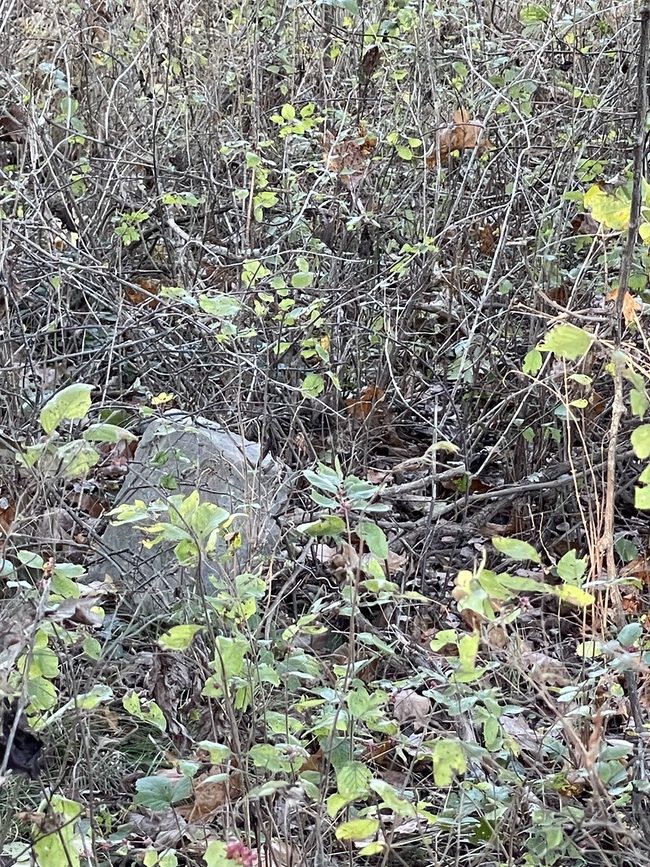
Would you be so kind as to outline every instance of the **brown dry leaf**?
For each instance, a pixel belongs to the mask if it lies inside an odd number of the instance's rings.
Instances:
[[[628,325],[636,320],[637,314],[641,309],[641,303],[628,291],[626,291],[623,299],[622,312],[626,325]],[[618,294],[618,289],[612,289],[607,296],[607,300],[616,301]]]
[[[635,578],[650,586],[650,559],[645,556],[639,556],[624,566],[620,571],[620,576]]]
[[[402,689],[393,695],[393,716],[402,724],[412,722],[414,730],[424,730],[427,726],[431,716],[431,701],[425,696],[419,695],[414,689]]]
[[[15,509],[15,504],[9,501],[7,497],[2,496],[0,499],[0,529],[4,534],[8,535],[12,524],[15,519],[16,510]]]
[[[16,104],[9,107],[0,114],[0,141],[11,142],[18,144],[23,144],[26,140],[26,133],[28,122],[28,115],[24,108],[20,105]]]
[[[491,255],[496,249],[496,231],[495,227],[489,224],[478,227],[478,236],[480,252],[486,255]]]
[[[521,654],[520,659],[524,669],[531,678],[540,683],[550,686],[565,686],[571,682],[566,668],[564,664],[558,660],[540,651],[533,651],[529,649],[525,649]]]
[[[240,799],[243,789],[241,772],[237,770],[230,772],[228,779],[211,781],[211,778],[228,772],[218,767],[212,767],[209,771],[197,778],[194,788],[194,803],[178,808],[180,814],[184,816],[189,822],[203,822],[211,818],[218,809]]]
[[[397,741],[391,737],[385,740],[369,745],[364,752],[362,757],[364,761],[371,761],[378,765],[385,764],[387,760],[393,757],[396,751]]]
[[[271,839],[261,844],[260,847],[252,850],[252,862],[251,867],[299,867],[304,864],[304,857],[299,849],[289,844],[278,839]]]
[[[360,421],[364,421],[377,406],[385,400],[385,391],[373,383],[363,389],[357,398],[350,398],[346,400],[346,406],[350,415],[354,418]]]
[[[407,555],[398,553],[389,550],[388,557],[385,562],[387,571],[389,576],[401,572],[403,572],[407,562]]]
[[[351,190],[357,188],[368,174],[371,158],[377,146],[377,138],[360,127],[358,136],[344,138],[338,142],[331,132],[326,132],[323,137],[323,157],[327,169],[337,175],[340,181]]]
[[[598,234],[600,225],[589,213],[582,212],[575,214],[571,221],[571,227],[575,235],[590,236],[594,236]]]
[[[500,720],[501,725],[505,733],[516,742],[519,747],[525,751],[533,755],[539,755],[541,746],[540,740],[534,731],[525,719],[521,716],[502,716]]]
[[[130,817],[130,823],[137,833],[146,840],[150,840],[159,851],[169,848],[173,848],[182,838],[188,826],[186,821],[177,811],[170,807],[165,810],[153,812],[141,807],[141,813],[132,813]]]
[[[450,155],[456,151],[461,152],[468,149],[476,148],[480,154],[490,147],[483,122],[477,119],[471,120],[467,109],[460,109],[454,112],[452,123],[436,131],[436,138],[434,148],[426,157],[427,167],[432,168],[439,164],[443,166],[448,163]]]
[[[363,77],[366,79],[370,78],[377,69],[381,59],[381,51],[378,45],[373,45],[367,50],[363,56],[361,67]]]
[[[128,300],[135,306],[146,306],[154,310],[159,304],[159,299],[156,297],[160,291],[161,286],[160,282],[147,278],[132,278],[132,285],[125,287],[125,293]]]
[[[317,752],[309,756],[301,766],[298,772],[301,774],[306,771],[312,771],[321,772],[323,767],[323,752],[320,747]]]

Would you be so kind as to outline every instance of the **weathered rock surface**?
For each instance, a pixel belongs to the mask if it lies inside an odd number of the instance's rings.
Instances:
[[[138,499],[147,504],[178,494],[188,495],[197,490],[201,499],[218,505],[233,513],[244,513],[244,517],[236,518],[232,529],[240,532],[242,543],[233,558],[222,559],[227,546],[220,541],[214,556],[195,567],[181,567],[174,553],[174,543],[161,542],[149,549],[142,546],[143,532],[134,524],[109,525],[96,544],[98,561],[91,570],[91,578],[100,579],[108,576],[124,591],[126,606],[154,611],[166,608],[199,582],[209,588],[209,575],[238,574],[251,568],[261,555],[271,553],[278,543],[280,534],[275,518],[286,500],[285,467],[268,455],[262,459],[259,446],[209,420],[173,411],[148,426],[139,444],[115,505],[134,503]]]

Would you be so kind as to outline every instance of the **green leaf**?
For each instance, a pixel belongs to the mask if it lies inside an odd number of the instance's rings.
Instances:
[[[580,607],[585,607],[594,603],[595,599],[593,595],[584,590],[580,587],[570,584],[565,584],[557,588],[554,588],[554,592],[561,601]]]
[[[123,697],[122,702],[124,709],[134,717],[152,725],[162,731],[166,731],[166,721],[163,712],[155,701],[150,701],[148,709],[143,709],[140,697],[133,691]]]
[[[132,441],[138,440],[136,436],[126,429],[116,425],[107,423],[98,423],[89,426],[82,434],[84,440],[92,441],[114,443],[121,440]]]
[[[561,558],[556,567],[558,576],[569,584],[580,585],[587,568],[587,558],[578,558],[574,550],[572,548]]]
[[[240,636],[231,637],[219,635],[216,639],[216,648],[213,666],[221,678],[227,683],[231,677],[239,677],[243,675],[247,667],[247,655],[250,649],[250,644],[248,640]]]
[[[527,353],[524,359],[523,367],[522,369],[524,374],[529,374],[535,376],[541,368],[543,363],[543,357],[541,353],[538,349],[533,349]]]
[[[643,633],[643,628],[641,624],[637,622],[631,622],[633,623],[626,624],[620,631],[617,637],[618,642],[624,647],[630,647],[636,643]]]
[[[372,779],[372,773],[366,765],[358,761],[350,761],[339,768],[336,775],[337,786],[339,793],[349,801],[364,798],[368,795],[370,782]]]
[[[367,521],[360,521],[356,531],[358,535],[367,545],[371,553],[380,560],[387,560],[389,553],[388,542],[385,534],[381,528],[373,522]]]
[[[136,795],[134,800],[137,805],[146,807],[152,810],[159,811],[165,810],[174,804],[184,800],[192,793],[192,783],[191,779],[180,774],[177,779],[159,776],[146,777],[136,781]]]
[[[536,550],[529,544],[524,541],[507,537],[496,536],[491,540],[496,550],[515,560],[530,560],[537,563],[541,562],[540,557]]]
[[[162,635],[158,640],[158,644],[163,650],[174,651],[182,651],[187,649],[190,645],[195,635],[204,628],[197,624],[181,624],[173,627]]]
[[[229,758],[231,754],[231,750],[228,746],[214,742],[205,740],[197,743],[196,746],[201,749],[209,753],[210,757],[210,761],[214,764],[219,764]]]
[[[622,231],[628,228],[630,217],[631,201],[624,189],[619,187],[614,193],[609,193],[601,189],[598,184],[594,184],[584,195],[584,204],[590,211],[595,220],[614,230]]]
[[[50,833],[43,834],[42,828],[34,823],[33,830],[34,839],[33,851],[38,867],[79,867],[80,863],[79,851],[75,843],[76,830],[75,825],[81,813],[81,805],[54,793],[50,798],[49,810],[57,819],[50,819],[49,823],[44,823],[43,828],[48,826],[57,828]]]
[[[289,122],[294,120],[296,116],[296,111],[294,107],[290,104],[284,104],[281,109],[280,113],[283,119]]]
[[[87,693],[79,694],[76,700],[76,706],[81,710],[93,710],[103,702],[110,701],[113,697],[113,691],[109,686],[101,684],[97,684]]]
[[[323,537],[328,536],[336,538],[344,534],[346,530],[346,524],[344,520],[338,516],[330,515],[316,521],[298,526],[298,530],[314,537]]]
[[[529,4],[521,9],[519,14],[521,22],[525,25],[532,26],[544,23],[548,21],[550,16],[548,9],[538,4]]]
[[[394,787],[384,780],[373,780],[370,784],[370,788],[378,794],[382,798],[383,804],[396,815],[414,817],[417,815],[417,810],[414,805],[402,796],[398,792]]]
[[[380,841],[372,841],[361,848],[358,852],[359,856],[370,857],[381,854],[384,852],[388,845],[387,843]]]
[[[360,11],[358,5],[357,0],[323,0],[324,5],[328,5],[343,9],[353,15],[358,15]]]
[[[576,647],[576,654],[582,658],[587,659],[593,659],[603,655],[602,643],[595,640],[589,640],[587,641],[578,643]]]
[[[304,398],[314,398],[319,396],[325,389],[325,383],[324,378],[322,375],[314,373],[310,373],[305,376],[301,386],[301,392]]]
[[[643,485],[645,486],[635,488],[635,507],[640,510],[650,510],[650,485]]]
[[[439,786],[450,786],[456,773],[463,774],[467,766],[464,748],[458,740],[452,739],[441,739],[434,742],[432,746],[432,758],[435,784]]]
[[[364,840],[375,835],[379,827],[379,820],[371,818],[361,818],[345,822],[336,829],[335,835],[338,840],[345,841],[355,841]]]
[[[227,844],[221,841],[214,840],[209,843],[204,855],[203,859],[208,867],[232,867],[233,861],[227,858]]]
[[[83,440],[74,440],[61,446],[56,449],[56,457],[59,464],[60,470],[66,478],[74,478],[85,476],[93,466],[97,464],[100,456],[93,446],[89,443]]]
[[[312,272],[299,272],[292,275],[291,280],[291,287],[298,289],[303,289],[312,286],[314,275]]]
[[[63,420],[71,420],[82,419],[87,413],[92,403],[90,394],[94,387],[93,385],[78,383],[66,387],[51,398],[45,405],[40,414],[40,422],[46,434],[51,434]]]
[[[643,424],[634,429],[631,435],[631,443],[636,456],[640,459],[645,459],[650,457],[650,424]]]
[[[33,709],[43,711],[48,710],[55,706],[57,702],[57,692],[55,687],[50,681],[45,678],[40,676],[30,677],[27,682],[27,692],[30,700],[30,704]]]
[[[478,632],[471,635],[465,635],[458,641],[458,652],[460,665],[462,670],[467,671],[474,670],[480,642],[480,636]]]
[[[101,656],[101,652],[102,648],[100,642],[92,636],[87,636],[84,640],[82,647],[84,652],[90,659],[99,660]]]
[[[220,319],[234,316],[240,311],[241,305],[238,300],[226,295],[209,296],[204,294],[199,296],[199,305],[203,311],[210,315]]]
[[[643,418],[648,408],[649,404],[648,397],[644,391],[635,388],[630,391],[630,405],[633,415],[639,418]]]
[[[568,324],[561,324],[554,327],[547,335],[544,341],[538,348],[543,351],[553,352],[558,358],[575,360],[585,355],[591,346],[594,338],[591,334],[576,326]]]

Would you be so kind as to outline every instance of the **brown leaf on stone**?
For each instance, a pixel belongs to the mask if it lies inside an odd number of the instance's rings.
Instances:
[[[453,121],[436,132],[435,143],[433,148],[426,158],[427,166],[432,168],[438,165],[446,166],[451,155],[457,152],[476,148],[479,154],[487,150],[490,145],[483,122],[476,119],[472,120],[467,110],[463,108],[454,112]]]

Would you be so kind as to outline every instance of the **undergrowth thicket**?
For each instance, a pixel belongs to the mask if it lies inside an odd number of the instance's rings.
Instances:
[[[643,510],[650,507],[647,312],[650,208],[644,162],[647,11],[629,3],[493,3],[353,0],[225,1],[0,2],[0,421],[0,690],[1,710],[0,864],[64,865],[382,865],[650,865],[648,813],[648,530]],[[209,561],[230,562],[239,542],[229,511],[174,489],[160,503],[114,503],[142,430],[171,407],[217,420],[286,464],[290,495],[273,555],[252,560],[241,575],[217,570],[206,586],[189,580],[178,603],[132,613],[128,585],[91,580],[87,570],[107,522],[137,524],[146,550],[171,542],[189,577]]]

